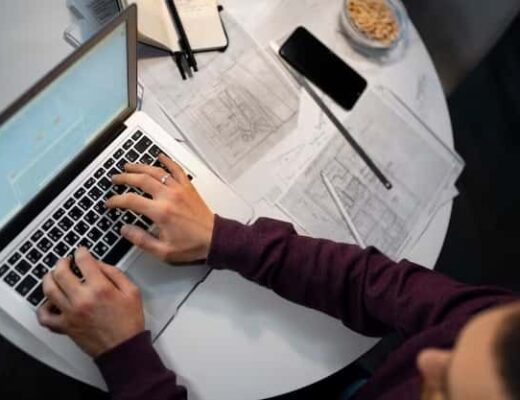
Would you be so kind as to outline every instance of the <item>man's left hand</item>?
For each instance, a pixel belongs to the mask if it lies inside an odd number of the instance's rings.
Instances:
[[[95,358],[138,334],[144,330],[144,318],[141,298],[139,290],[121,271],[114,267],[98,261],[84,248],[79,248],[75,254],[75,261],[84,277],[84,282],[80,281],[70,268],[70,260],[64,259],[60,260],[54,270],[46,274],[43,281],[43,290],[48,300],[39,309],[37,314],[40,324],[48,328],[54,332],[68,335],[86,353]]]

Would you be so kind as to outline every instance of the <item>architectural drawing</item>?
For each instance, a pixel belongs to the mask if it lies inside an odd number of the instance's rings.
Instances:
[[[311,235],[338,241],[355,243],[321,177],[322,172],[328,177],[365,243],[376,247],[394,259],[398,259],[423,230],[451,189],[462,168],[460,161],[439,142],[432,140],[430,132],[409,125],[396,114],[377,94],[367,93],[357,105],[347,124],[350,130],[382,169],[394,186],[392,190],[386,190],[339,133],[334,134],[324,148],[298,177],[290,188],[279,200],[279,206]],[[375,107],[378,111],[376,120],[370,110]]]
[[[197,55],[200,71],[196,73],[193,79],[182,81],[169,58],[149,59],[140,61],[141,77],[147,87],[155,93],[158,100],[171,117],[175,120],[183,134],[200,153],[208,164],[227,182],[232,183],[250,167],[265,155],[295,129],[297,123],[299,96],[295,86],[288,80],[268,56],[238,24],[227,16],[224,22],[229,35],[230,47],[223,53],[211,53]]]

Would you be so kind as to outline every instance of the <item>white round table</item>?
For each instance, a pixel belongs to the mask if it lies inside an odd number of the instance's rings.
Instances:
[[[307,386],[324,378],[353,362],[373,346],[378,340],[356,334],[328,316],[287,302],[276,295],[241,278],[236,273],[213,271],[189,298],[171,324],[155,344],[166,364],[177,372],[181,383],[187,385],[190,399],[253,400],[282,394]],[[410,44],[403,58],[391,64],[381,65],[367,61],[353,51],[339,33],[340,0],[224,0],[224,6],[264,45],[288,32],[298,25],[304,25],[326,42],[372,83],[378,83],[393,90],[429,125],[446,144],[453,148],[452,131],[446,101],[432,62],[417,32],[412,27]],[[12,81],[0,97],[0,108],[4,107],[19,93],[71,50],[60,36],[70,20],[63,0],[53,0],[37,6],[31,0],[23,0],[8,11],[21,16],[20,10],[25,7],[23,18],[0,18],[6,32],[0,40],[0,82]],[[451,215],[451,202],[441,209],[408,257],[432,269],[440,253]],[[0,311],[0,330],[2,335],[35,358],[64,373],[70,374],[70,367]],[[17,59],[32,63],[23,76],[17,75]],[[272,210],[258,208],[257,215],[276,216]],[[33,55],[32,49],[46,50],[41,59]],[[53,17],[51,26],[46,16]]]

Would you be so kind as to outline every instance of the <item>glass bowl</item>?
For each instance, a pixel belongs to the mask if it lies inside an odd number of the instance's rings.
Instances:
[[[383,0],[390,8],[397,21],[399,27],[399,31],[396,37],[393,41],[388,43],[378,40],[373,39],[358,29],[351,17],[349,10],[349,4],[352,0],[342,0],[342,11],[340,17],[341,26],[343,32],[349,40],[353,47],[358,51],[366,55],[373,57],[385,56],[392,52],[397,48],[403,45],[408,39],[408,31],[409,19],[405,8],[400,0]]]

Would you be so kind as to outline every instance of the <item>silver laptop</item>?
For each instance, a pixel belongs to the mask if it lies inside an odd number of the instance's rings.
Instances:
[[[55,264],[58,258],[69,255],[80,245],[88,247],[97,258],[127,271],[140,286],[144,297],[147,326],[156,336],[174,314],[186,297],[207,273],[206,267],[175,268],[165,265],[132,247],[118,232],[125,222],[153,231],[152,221],[131,211],[106,209],[103,205],[109,196],[126,192],[143,193],[132,187],[111,185],[110,176],[123,170],[124,163],[131,162],[159,165],[157,157],[163,151],[180,164],[192,178],[194,184],[214,212],[246,222],[252,217],[252,209],[216,177],[198,158],[176,141],[143,112],[136,112],[137,96],[137,8],[130,7],[71,55],[11,106],[0,117],[0,184],[2,191],[0,198],[0,308],[44,344],[48,346],[84,376],[84,380],[99,384],[100,377],[87,366],[92,363],[68,338],[54,334],[40,327],[34,311],[45,301],[42,289],[42,278]]]

